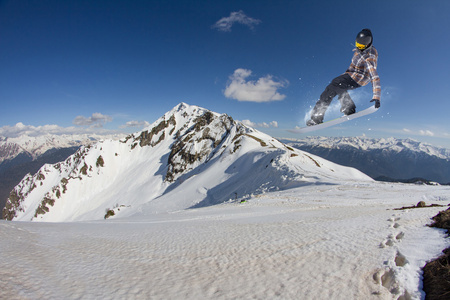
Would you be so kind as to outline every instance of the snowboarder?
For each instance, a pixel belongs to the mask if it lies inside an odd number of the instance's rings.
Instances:
[[[373,37],[370,29],[363,29],[356,35],[354,54],[350,65],[345,73],[333,79],[331,83],[324,90],[311,113],[311,119],[305,123],[309,126],[316,125],[323,122],[324,114],[336,94],[341,104],[341,112],[347,115],[355,113],[356,107],[348,92],[346,91],[358,88],[372,82],[373,92],[373,99],[369,102],[374,102],[375,108],[380,108],[380,97],[381,91],[380,80],[377,71],[377,66],[378,52],[373,46]]]

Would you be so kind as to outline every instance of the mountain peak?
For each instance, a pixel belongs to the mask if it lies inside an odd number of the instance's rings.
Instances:
[[[11,220],[64,221],[103,219],[106,211],[114,210],[115,214],[124,216],[139,213],[164,212],[215,204],[269,191],[336,180],[371,180],[369,177],[353,169],[339,166],[307,153],[289,147],[269,136],[234,120],[226,114],[219,114],[200,107],[180,103],[143,131],[132,134],[121,140],[107,140],[82,148],[63,162],[43,166],[36,175],[26,177],[13,189],[3,212],[4,217]]]

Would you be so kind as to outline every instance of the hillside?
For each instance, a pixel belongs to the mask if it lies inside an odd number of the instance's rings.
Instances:
[[[3,209],[12,189],[23,179],[26,174],[34,174],[45,164],[52,164],[64,160],[69,156],[77,151],[79,147],[71,147],[69,148],[57,148],[51,149],[34,159],[26,153],[18,154],[15,158],[3,162],[0,166],[0,208]]]
[[[94,134],[56,135],[51,134],[36,136],[30,136],[25,134],[14,137],[0,137],[0,208],[3,209],[11,191],[23,178],[27,173],[34,174],[45,164],[53,164],[64,160],[70,155],[76,152],[81,145],[89,145],[106,137]],[[118,137],[111,134],[108,138]]]

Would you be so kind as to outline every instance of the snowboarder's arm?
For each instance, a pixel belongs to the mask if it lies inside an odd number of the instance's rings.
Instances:
[[[367,69],[369,72],[372,83],[373,89],[373,99],[380,100],[381,92],[381,90],[380,79],[376,69],[377,63],[377,57],[371,55],[370,57],[366,59],[366,63]]]

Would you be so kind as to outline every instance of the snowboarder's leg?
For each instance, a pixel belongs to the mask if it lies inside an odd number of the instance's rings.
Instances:
[[[341,103],[341,112],[347,115],[354,113],[356,109],[355,105],[347,91],[360,87],[360,85],[353,80],[347,73],[345,73],[333,79],[331,83],[327,86],[317,102],[311,114],[311,119],[307,123],[308,126],[318,124],[323,122],[325,112],[333,99],[337,95],[339,95],[339,99]]]
[[[345,114],[346,115],[350,115],[356,112],[356,107],[348,92],[347,91],[343,91],[338,97],[341,104],[341,112]]]
[[[347,73],[346,73],[336,78],[332,82],[338,90],[339,100],[341,104],[341,110],[345,115],[349,115],[355,113],[356,107],[348,92],[346,91],[355,89],[361,86],[353,80]]]
[[[321,95],[315,106],[312,111],[311,116],[311,120],[312,120],[317,124],[322,123],[323,121],[324,116],[325,112],[333,99],[337,94],[336,89],[331,84],[326,87],[324,91]]]

